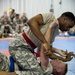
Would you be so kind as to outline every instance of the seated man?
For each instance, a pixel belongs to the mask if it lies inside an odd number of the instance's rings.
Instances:
[[[1,26],[1,29],[2,37],[9,37],[11,33],[12,36],[14,32],[12,28],[8,23],[7,25],[5,25]]]

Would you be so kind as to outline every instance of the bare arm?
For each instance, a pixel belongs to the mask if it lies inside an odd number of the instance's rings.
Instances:
[[[61,60],[65,62],[70,61],[72,59],[71,56],[67,57],[68,58],[64,57],[64,58],[60,56],[58,56],[54,54],[53,54],[48,57],[51,59],[57,59]]]
[[[45,38],[48,44],[50,45],[50,40],[52,39],[50,39],[52,31],[52,29],[56,27],[58,25],[58,21],[56,20],[54,20],[50,25],[47,30],[46,35],[45,33]],[[52,50],[56,51],[55,50],[50,47],[50,51],[48,50],[46,50],[46,53],[49,54],[50,53],[51,55],[51,51],[54,51]],[[40,50],[39,47],[37,51],[39,54]]]
[[[40,28],[40,27],[38,26],[43,25],[43,19],[41,15],[38,15],[34,17],[29,20],[28,23],[32,31],[37,38],[41,40],[42,43],[47,43],[47,42],[43,34],[41,33]],[[41,21],[40,22],[40,20],[41,20]]]
[[[61,60],[65,62],[69,61],[73,59],[74,56],[75,58],[75,54],[72,52],[67,53],[67,56],[64,57],[55,55],[55,54],[50,55],[49,58],[53,59],[57,59]]]
[[[49,61],[49,56],[44,53],[45,52],[45,49],[43,45],[41,45],[40,51],[40,55],[41,65],[43,69],[46,69],[48,65]],[[52,22],[50,26],[49,26],[45,35],[45,39],[47,40],[48,44],[50,44],[50,38],[52,29],[58,24],[54,21],[55,22]],[[53,54],[50,48],[50,54],[51,56]],[[48,53],[49,51],[46,50]],[[52,48],[52,47],[51,46],[51,48]]]
[[[54,47],[52,47],[52,52],[56,53],[62,56],[66,56],[68,52],[66,49],[66,51],[59,49],[58,49]]]
[[[49,56],[50,59],[57,59],[61,60],[65,62],[72,60],[72,57],[71,56],[75,57],[75,53],[74,55],[72,52],[66,54],[68,55],[64,57],[60,56],[59,56],[55,54],[57,52],[52,52]],[[39,49],[38,47],[37,52],[40,56],[40,48]],[[46,60],[43,60],[44,63]],[[41,58],[41,60],[42,60],[42,59]]]
[[[52,37],[52,33],[53,29],[55,29],[57,25],[58,27],[58,20],[55,19],[49,26],[45,35],[45,37],[47,41],[50,46],[50,52],[51,54],[52,50],[51,41],[50,43],[51,39],[50,38]],[[49,51],[45,50],[48,52],[49,52]],[[54,31],[54,33],[55,33],[55,32]],[[47,54],[48,54],[48,53],[47,52]]]
[[[40,30],[40,27],[38,26],[43,25],[43,19],[41,15],[38,15],[34,17],[28,21],[28,23],[33,33],[42,43],[46,50],[50,49],[49,45],[46,40],[44,36]]]

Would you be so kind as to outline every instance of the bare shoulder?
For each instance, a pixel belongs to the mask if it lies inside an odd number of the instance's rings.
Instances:
[[[43,23],[43,18],[41,14],[39,14],[33,17],[28,21],[29,23],[36,22],[40,25],[44,24]]]

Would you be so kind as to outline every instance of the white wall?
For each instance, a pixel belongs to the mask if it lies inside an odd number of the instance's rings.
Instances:
[[[50,6],[50,4],[51,0],[27,0],[25,1],[26,7],[26,12],[30,14],[27,16],[31,17],[39,13],[49,12]]]
[[[75,14],[74,6],[75,4],[75,0],[54,0],[54,13],[57,18],[60,14],[61,16],[61,13],[68,11],[70,11],[74,13]],[[60,5],[59,2],[62,1],[62,3]]]
[[[4,13],[2,12],[6,10],[8,13],[8,7],[14,8],[17,14],[18,13],[23,14],[21,13],[26,12],[27,13],[27,17],[30,18],[35,15],[39,13],[42,13],[49,12],[51,7],[51,1],[53,3],[54,13],[56,17],[61,16],[59,15],[65,11],[70,11],[74,13],[75,14],[74,6],[75,4],[75,0],[0,0],[0,16]],[[59,2],[62,1],[62,2],[60,5]]]

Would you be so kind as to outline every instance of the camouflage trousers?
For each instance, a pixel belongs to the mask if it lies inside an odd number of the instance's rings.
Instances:
[[[0,52],[0,70],[7,71],[8,73],[9,69],[9,62],[8,58],[5,54]]]
[[[16,71],[17,74],[22,75],[44,75],[44,73],[42,69],[38,63],[36,58],[31,51],[32,49],[30,45],[29,44],[23,45],[22,41],[21,40],[17,38],[18,39],[13,40],[9,45],[9,50],[10,54],[16,62],[22,69],[22,71]]]

